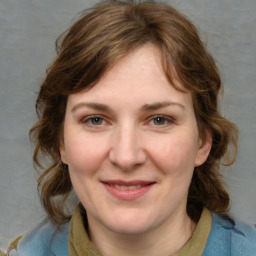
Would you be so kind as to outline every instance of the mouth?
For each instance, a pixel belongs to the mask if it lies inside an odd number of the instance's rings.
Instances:
[[[116,198],[122,200],[134,200],[142,196],[151,190],[151,189],[156,183],[157,182],[147,181],[137,180],[126,182],[127,181],[117,180],[108,180],[106,181],[101,181],[104,186],[109,193]]]
[[[117,185],[112,184],[108,184],[109,186],[114,187],[121,190],[132,190],[140,188],[146,186],[144,185],[133,185],[127,186],[121,185],[115,184]]]

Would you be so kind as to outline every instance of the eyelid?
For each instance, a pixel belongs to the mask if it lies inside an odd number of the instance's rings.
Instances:
[[[80,122],[88,127],[92,127],[99,128],[103,126],[107,126],[111,124],[112,123],[106,116],[99,114],[93,114],[91,115],[87,115],[80,118]],[[173,117],[168,115],[160,114],[156,114],[147,118],[144,124],[145,125],[151,125],[156,127],[163,128],[171,125],[175,123],[176,123],[176,119]],[[149,124],[155,119],[157,118],[162,118],[168,123],[162,124],[158,124],[160,125],[154,124]],[[88,122],[93,119],[96,118],[102,119],[102,121],[103,123],[98,125],[90,123]]]
[[[105,116],[99,114],[95,114],[93,115],[89,115],[85,116],[80,119],[82,121],[80,122],[84,124],[89,123],[87,122],[95,118],[98,118],[103,120],[104,124],[97,125],[89,124],[86,125],[94,127],[100,126],[103,126],[107,124],[108,122],[109,124],[109,122]]]
[[[103,118],[102,115],[94,114],[96,115],[90,115],[82,116],[81,121],[86,121],[93,118]]]
[[[150,122],[157,118],[161,118],[165,119],[168,123],[169,124],[158,125],[154,125],[157,126],[161,127],[167,126],[176,122],[175,118],[174,118],[170,116],[160,114],[156,114],[156,115],[151,116],[148,118],[148,122]]]

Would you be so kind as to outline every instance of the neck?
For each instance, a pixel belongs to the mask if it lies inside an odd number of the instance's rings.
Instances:
[[[145,232],[140,234],[125,234],[115,233],[104,227],[98,227],[94,225],[89,225],[94,228],[90,228],[90,237],[92,241],[101,253],[102,255],[107,256],[124,256],[133,255],[140,256],[144,255],[151,256],[164,256],[173,254],[180,250],[183,246],[189,239],[191,237],[196,225],[188,216],[186,213],[182,217],[181,215],[174,219],[157,227],[149,232]]]

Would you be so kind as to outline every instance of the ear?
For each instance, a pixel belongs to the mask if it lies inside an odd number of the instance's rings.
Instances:
[[[65,146],[63,141],[60,142],[59,150],[62,162],[65,164],[67,164],[66,153]]]
[[[197,167],[203,164],[207,159],[209,155],[212,145],[212,131],[209,129],[211,128],[206,128],[205,132],[205,136],[203,138],[199,138],[199,144],[197,153],[195,161],[195,167]]]

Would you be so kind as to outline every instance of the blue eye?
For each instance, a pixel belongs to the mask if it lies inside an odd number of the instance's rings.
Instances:
[[[99,117],[93,117],[88,120],[92,125],[102,125],[103,121],[103,119]]]
[[[156,128],[156,127],[161,128],[170,128],[174,125],[175,121],[175,119],[169,116],[161,115],[157,115],[150,117],[149,123],[148,123],[151,127]]]
[[[167,118],[161,117],[157,117],[153,119],[153,123],[156,125],[163,125],[167,123],[169,121],[165,119]]]
[[[84,118],[83,117],[82,122],[83,124],[89,127],[100,126],[105,125],[106,123],[106,121],[100,116],[88,116]]]

